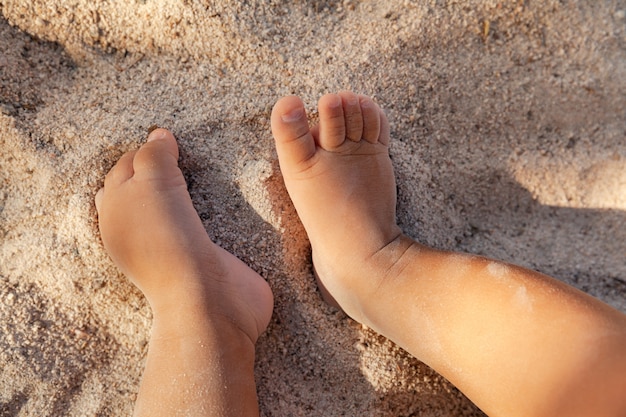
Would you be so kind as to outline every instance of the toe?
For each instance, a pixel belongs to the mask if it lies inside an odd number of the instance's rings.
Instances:
[[[346,125],[343,106],[342,97],[336,94],[329,94],[324,96],[318,101],[319,121],[319,127],[318,140],[320,147],[326,150],[332,151],[344,143],[346,139]]]
[[[147,142],[136,152],[133,162],[134,176],[140,178],[144,177],[151,178],[167,178],[176,175],[181,171],[178,168],[178,159],[179,155],[178,146],[172,133],[165,129],[159,128],[151,132],[148,137]]]
[[[134,175],[133,161],[136,151],[129,151],[122,156],[111,170],[107,174],[105,178],[105,186],[116,186],[126,181]]]
[[[358,142],[362,139],[363,133],[363,116],[361,110],[361,106],[357,95],[348,91],[343,91],[338,94],[342,100],[343,110],[345,121],[346,137],[353,142]]]
[[[390,142],[390,126],[387,118],[383,110],[379,108],[380,128],[379,143],[388,146]]]
[[[378,140],[380,135],[381,123],[380,111],[378,107],[371,98],[361,95],[359,99],[363,121],[363,139],[371,143],[376,143]]]
[[[293,96],[288,96],[281,99],[276,103],[272,111],[271,120],[271,124],[272,132],[274,137],[281,167],[283,170],[298,171],[302,170],[302,164],[306,163],[315,155],[316,149],[315,141],[310,131],[303,103],[299,97]]]
[[[101,213],[102,201],[102,200],[104,196],[104,188],[100,188],[95,196],[95,201],[96,209],[99,215]]]

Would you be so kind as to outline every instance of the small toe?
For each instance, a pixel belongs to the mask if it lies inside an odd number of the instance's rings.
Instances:
[[[129,151],[124,154],[107,174],[104,182],[105,186],[116,186],[126,181],[134,175],[133,160],[137,151]]]
[[[330,151],[334,150],[345,142],[346,138],[346,123],[344,115],[343,102],[342,97],[336,94],[327,94],[318,100],[319,122],[318,144],[324,149]]]
[[[380,128],[379,143],[384,144],[382,145],[388,146],[390,142],[390,126],[386,115],[383,110],[379,108],[380,124]]]
[[[348,91],[343,91],[338,94],[342,100],[343,109],[345,121],[345,125],[346,137],[353,142],[358,142],[362,139],[363,133],[363,117],[359,98],[360,97],[353,93]]]
[[[366,96],[362,95],[359,98],[363,122],[363,139],[371,143],[375,143],[379,140],[381,129],[381,122],[380,111],[376,103],[374,103],[372,99]]]
[[[100,216],[102,204],[102,200],[104,197],[104,192],[105,192],[104,188],[100,188],[96,194],[94,199],[96,208],[96,210]]]
[[[308,161],[315,155],[316,149],[316,144],[309,127],[305,109],[301,99],[296,96],[288,96],[281,99],[276,103],[272,111],[271,120],[271,128],[275,141],[280,163],[282,168],[297,171],[301,170],[298,166]]]

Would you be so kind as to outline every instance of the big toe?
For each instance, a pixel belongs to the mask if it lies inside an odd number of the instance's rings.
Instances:
[[[302,166],[314,156],[316,151],[316,146],[315,141],[310,130],[303,103],[299,97],[295,96],[289,96],[281,99],[276,103],[272,111],[271,120],[271,126],[275,142],[282,170],[297,171],[303,170]]]
[[[171,132],[165,129],[159,128],[151,132],[148,137],[147,141],[137,152],[134,157],[133,162],[134,173],[135,177],[155,177],[168,176],[179,173],[178,164],[179,151],[176,140]]]

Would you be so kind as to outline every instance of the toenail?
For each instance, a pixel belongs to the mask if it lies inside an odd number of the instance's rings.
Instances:
[[[282,115],[281,118],[283,122],[289,123],[298,121],[302,119],[304,113],[303,109],[297,108],[299,109],[292,110],[292,111]]]
[[[334,99],[327,105],[331,108],[338,108],[342,106],[342,98],[338,95],[334,97]]]
[[[148,142],[159,139],[163,139],[167,137],[167,133],[166,129],[158,128],[151,131],[148,136],[147,139]]]

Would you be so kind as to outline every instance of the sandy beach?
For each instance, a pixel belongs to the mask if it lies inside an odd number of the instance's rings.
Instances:
[[[388,341],[322,302],[315,283],[307,238],[283,186],[269,126],[270,109],[281,95],[301,95],[314,122],[316,100],[325,93],[348,89],[373,96],[386,111],[392,128],[391,154],[398,183],[398,221],[404,231],[426,245],[501,259],[549,274],[626,312],[626,0],[407,1],[257,0],[242,2],[184,0],[0,0],[0,416],[130,416],[147,351],[152,312],[140,292],[117,270],[101,244],[93,199],[106,173],[123,153],[140,146],[152,125],[169,128],[182,147],[180,163],[195,206],[211,238],[267,279],[276,299],[272,322],[257,344],[256,375],[261,416],[482,416],[482,412],[442,377]]]

